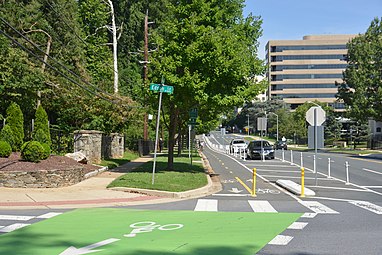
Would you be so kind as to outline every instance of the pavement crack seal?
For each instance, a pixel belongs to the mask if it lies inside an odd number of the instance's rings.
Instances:
[[[173,251],[175,251],[189,244],[187,243],[185,243],[181,245],[172,250]]]
[[[25,194],[28,198],[32,200],[32,201],[37,203],[37,201],[33,199],[30,195],[26,194]]]

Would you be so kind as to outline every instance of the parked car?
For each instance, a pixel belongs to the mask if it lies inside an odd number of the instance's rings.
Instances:
[[[261,159],[262,157],[262,155],[264,155],[264,158],[269,159],[274,159],[274,149],[272,145],[267,141],[263,140],[256,140],[250,142],[247,148],[247,154],[250,159],[254,159],[258,158]],[[263,154],[262,153],[263,150]]]
[[[287,145],[286,141],[276,141],[274,144],[274,148],[275,150],[282,149],[287,150]]]
[[[237,151],[238,153],[240,149],[245,151],[247,147],[247,144],[244,139],[235,139],[231,140],[229,147],[230,151],[230,153],[233,153],[235,150],[236,147]]]

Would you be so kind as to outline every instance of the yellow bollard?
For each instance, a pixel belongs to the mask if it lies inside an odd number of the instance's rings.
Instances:
[[[255,197],[256,197],[256,168],[253,168],[253,179],[252,192],[252,196]]]
[[[305,174],[304,167],[301,167],[301,197],[305,197],[304,190],[304,178]]]

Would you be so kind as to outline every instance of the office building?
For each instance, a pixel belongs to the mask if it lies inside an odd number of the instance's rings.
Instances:
[[[272,40],[267,43],[266,48],[266,58],[268,66],[267,78],[270,84],[268,91],[268,99],[277,98],[281,99],[293,109],[308,101],[317,101],[325,103],[332,106],[338,111],[344,110],[344,104],[336,101],[337,88],[335,82],[342,82],[342,73],[346,68],[347,64],[346,60],[347,50],[346,43],[357,35],[310,35],[303,37],[303,40]]]

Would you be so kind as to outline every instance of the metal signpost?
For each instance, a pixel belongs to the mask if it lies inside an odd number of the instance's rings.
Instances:
[[[192,127],[196,125],[197,125],[196,121],[198,114],[198,109],[196,108],[192,108],[189,112],[189,120],[188,124],[189,130],[189,157],[191,161],[191,166],[192,164],[192,152],[191,154],[192,149],[191,136]]]
[[[264,163],[265,159],[263,144],[263,131],[266,131],[267,127],[267,118],[258,118],[257,121],[257,129],[261,131],[261,154],[262,160]]]
[[[324,110],[319,106],[312,106],[306,113],[306,121],[312,126],[314,126],[314,148],[315,152],[314,156],[317,160],[317,151],[318,147],[317,136],[317,126],[320,126],[325,122],[326,118],[326,114]],[[315,183],[317,186],[317,176],[316,161],[314,161],[315,177]],[[320,141],[320,148],[322,148],[323,142],[323,131],[321,136],[322,144]],[[312,138],[309,135],[308,138]]]
[[[165,80],[162,76],[162,79],[161,84],[150,84],[150,90],[155,91],[159,91],[159,101],[157,118],[156,129],[156,136],[155,140],[154,157],[153,167],[152,178],[152,185],[154,185],[155,176],[156,158],[157,154],[158,138],[159,133],[160,113],[162,99],[162,96],[163,92],[168,94],[172,94],[174,90],[173,86],[164,85]]]

